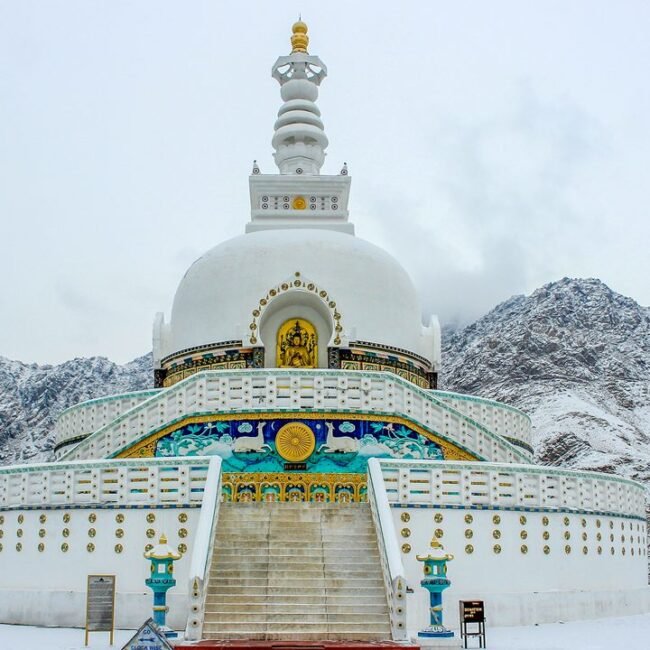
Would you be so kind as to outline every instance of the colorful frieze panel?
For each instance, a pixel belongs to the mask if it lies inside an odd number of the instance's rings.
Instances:
[[[371,457],[386,458],[441,460],[445,458],[443,447],[403,423],[393,422],[394,418],[378,420],[322,417],[306,418],[284,418],[260,419],[249,417],[245,419],[218,419],[187,423],[159,437],[149,452],[158,457],[171,457],[201,455],[217,455],[223,458],[223,472],[275,472],[296,470],[323,473],[366,473],[367,459]]]
[[[222,492],[224,501],[253,502],[263,501],[268,502],[335,502],[342,503],[367,501],[367,483],[365,474],[341,474],[301,473],[284,472],[280,473],[223,473]]]

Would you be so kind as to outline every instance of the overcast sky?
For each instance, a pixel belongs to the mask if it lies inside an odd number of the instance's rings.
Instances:
[[[437,312],[443,322],[472,320],[515,293],[527,293],[562,276],[596,277],[643,304],[650,305],[650,93],[650,2],[581,0],[436,2],[356,1],[237,2],[0,0],[0,355],[21,360],[53,363],[77,356],[104,355],[122,363],[149,350],[154,312],[169,312],[176,287],[189,263],[213,245],[241,233],[249,217],[248,176],[255,157],[264,172],[275,173],[270,142],[280,96],[269,70],[277,56],[289,53],[290,26],[300,12],[310,28],[310,53],[319,55],[330,69],[318,99],[330,144],[323,173],[336,173],[347,160],[352,178],[351,211],[358,235],[385,247],[404,264],[421,290],[425,310]]]

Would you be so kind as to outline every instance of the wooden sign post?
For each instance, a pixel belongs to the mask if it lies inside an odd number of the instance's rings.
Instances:
[[[485,629],[485,613],[483,601],[459,601],[460,611],[460,632],[464,648],[467,648],[467,638],[477,636],[479,639],[479,648],[486,648]],[[473,631],[468,631],[467,624],[477,624],[478,627]]]
[[[109,631],[110,635],[110,645],[113,645],[115,611],[115,575],[88,575],[87,590],[85,636],[85,645],[88,646],[89,632]]]

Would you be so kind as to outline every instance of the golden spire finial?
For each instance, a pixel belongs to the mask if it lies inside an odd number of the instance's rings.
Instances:
[[[309,38],[307,35],[308,27],[299,17],[299,20],[293,24],[292,29],[293,34],[291,37],[292,50],[291,54],[298,53],[307,53],[307,47],[309,43]]]

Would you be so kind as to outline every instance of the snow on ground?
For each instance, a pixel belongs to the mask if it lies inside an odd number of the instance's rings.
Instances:
[[[647,650],[650,646],[650,614],[635,616],[524,627],[488,628],[486,632],[487,650]],[[0,625],[0,650],[84,650],[84,630],[77,629]],[[115,634],[115,644],[110,648],[108,633],[91,633],[88,648],[92,650],[118,650],[134,635],[133,631],[118,630]],[[474,638],[469,644],[470,648],[479,646]]]

